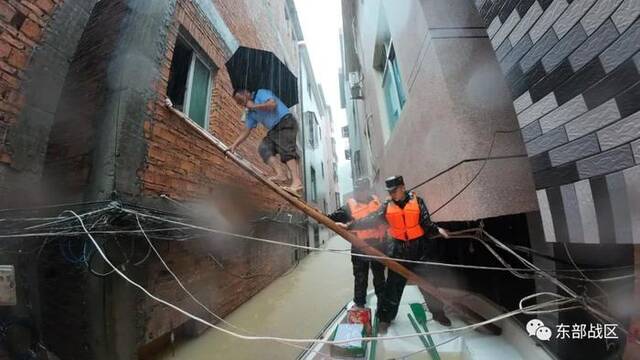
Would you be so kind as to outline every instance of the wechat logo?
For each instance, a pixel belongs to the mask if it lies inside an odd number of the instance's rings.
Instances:
[[[531,319],[526,325],[526,329],[529,336],[535,336],[542,341],[546,341],[550,340],[552,336],[552,332],[550,328],[545,326],[543,322],[537,319]]]

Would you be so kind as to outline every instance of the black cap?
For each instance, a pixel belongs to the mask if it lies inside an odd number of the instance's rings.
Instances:
[[[394,176],[387,178],[385,181],[385,186],[387,191],[389,191],[393,190],[399,186],[404,185],[404,181],[402,176]]]
[[[356,180],[354,184],[354,189],[357,191],[366,191],[370,190],[370,182],[368,178],[360,178]]]

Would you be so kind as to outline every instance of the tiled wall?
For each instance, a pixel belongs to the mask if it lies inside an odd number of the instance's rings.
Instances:
[[[532,165],[547,242],[566,241],[580,243],[640,243],[640,121],[640,0],[475,0],[514,100],[514,106]]]

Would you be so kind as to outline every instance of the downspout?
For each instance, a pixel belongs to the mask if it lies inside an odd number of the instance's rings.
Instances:
[[[298,41],[297,46],[298,46],[299,76],[299,89],[298,94],[299,98],[300,118],[300,129],[302,137],[302,169],[301,176],[304,187],[303,198],[306,203],[308,199],[307,191],[306,172],[306,133],[305,128],[304,109],[303,76],[302,67],[303,69],[302,53],[305,47],[305,41]]]
[[[302,161],[301,178],[303,185],[303,199],[306,204],[308,199],[307,194],[306,167],[306,137],[304,113],[303,73],[302,68],[303,68],[302,53],[304,51],[305,43],[304,41],[297,41],[298,55],[298,70],[299,86],[298,90],[300,114],[300,126],[302,145]],[[308,245],[310,241],[309,226],[309,222],[307,222],[307,244],[300,244],[303,245]],[[302,257],[298,253],[299,249],[296,249],[296,261]]]

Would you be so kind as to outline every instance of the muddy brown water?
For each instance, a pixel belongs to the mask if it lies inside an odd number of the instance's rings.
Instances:
[[[352,297],[352,270],[349,256],[322,252],[317,252],[309,255],[290,273],[278,279],[228,316],[225,320],[256,335],[263,335],[294,338],[314,338],[326,324]],[[254,341],[242,340],[212,329],[199,337],[186,342],[159,358],[163,360],[258,359],[294,359],[302,350],[272,341]],[[326,247],[337,249],[347,249],[350,245],[342,238],[334,237],[326,243]]]

